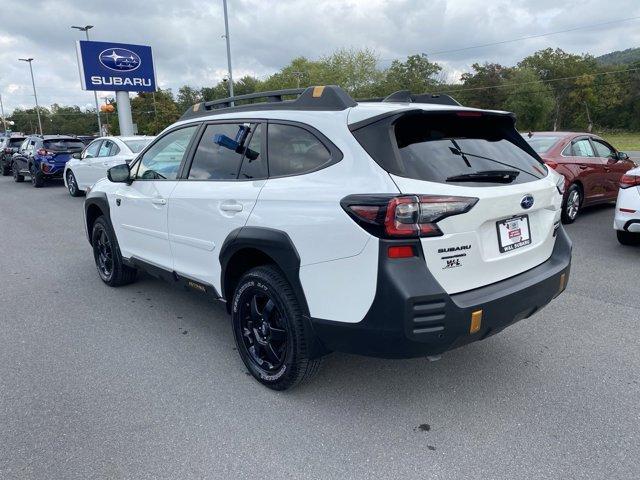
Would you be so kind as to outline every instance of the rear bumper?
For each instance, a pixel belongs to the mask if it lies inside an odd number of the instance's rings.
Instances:
[[[544,307],[565,289],[569,278],[571,259],[571,242],[561,226],[558,231],[555,245],[551,257],[539,266],[508,279],[463,293],[448,295],[442,288],[428,270],[419,247],[419,257],[390,260],[386,258],[387,241],[381,240],[377,290],[372,306],[363,320],[356,325],[311,318],[311,323],[318,338],[326,349],[386,358],[407,358],[438,354],[490,336],[518,321],[529,317]],[[481,327],[476,333],[470,333],[472,313],[482,309]]]

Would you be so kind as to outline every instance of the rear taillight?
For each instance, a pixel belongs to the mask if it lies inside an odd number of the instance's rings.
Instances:
[[[405,195],[401,196],[381,195],[352,195],[342,199],[341,204],[345,211],[363,228],[373,235],[383,238],[410,238],[439,236],[444,235],[436,223],[448,217],[468,212],[477,202],[478,198],[450,196],[428,195]]]
[[[544,160],[544,162],[546,165],[554,170],[556,170],[558,166],[558,163],[554,161],[548,160]]]
[[[12,153],[12,149],[10,148],[5,148],[4,151],[6,153]]]
[[[37,154],[43,156],[55,155],[53,154],[55,153],[42,148],[37,150]]]
[[[640,176],[626,174],[621,177],[620,181],[619,186],[623,189],[635,186],[640,186]]]

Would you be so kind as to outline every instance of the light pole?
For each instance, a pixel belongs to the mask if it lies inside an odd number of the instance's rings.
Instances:
[[[35,84],[33,72],[32,65],[33,58],[20,58],[19,61],[23,61],[28,62],[30,71],[33,89],[37,115],[40,133],[40,135],[43,135],[43,132],[39,108],[37,96]]]
[[[0,113],[4,129],[5,134],[7,130],[7,125],[4,113],[2,98],[2,96],[0,93]]]
[[[98,102],[97,93],[94,89],[94,97],[99,130],[99,136],[101,136],[103,132],[102,131],[102,125],[100,115],[99,105]],[[92,25],[87,25],[83,27],[81,26],[71,26],[72,29],[77,29],[77,30],[85,32],[87,41],[90,40],[88,31],[94,26]]]
[[[232,69],[231,57],[230,44],[230,39],[228,21],[227,0],[223,0],[225,31],[226,46],[227,52],[229,83],[229,89],[230,97],[234,96],[233,84]],[[234,106],[234,102],[232,100],[229,105]]]

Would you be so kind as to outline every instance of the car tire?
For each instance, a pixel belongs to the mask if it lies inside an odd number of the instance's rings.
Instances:
[[[564,224],[570,224],[574,222],[578,216],[583,202],[583,197],[581,188],[576,184],[572,184],[568,189],[562,204],[562,210],[561,219]]]
[[[82,196],[83,192],[79,188],[75,176],[71,170],[67,170],[66,179],[67,187],[69,194],[73,197],[78,197]]]
[[[36,168],[34,164],[32,164],[29,169],[30,170],[31,182],[34,188],[40,188],[45,185],[44,184],[44,177],[42,173]]]
[[[133,282],[136,278],[137,270],[124,264],[117,241],[115,234],[109,223],[104,216],[100,216],[95,221],[92,229],[91,238],[91,243],[93,250],[95,263],[101,280],[108,285],[114,287],[122,286]]]
[[[311,379],[319,370],[322,358],[310,358],[309,347],[313,341],[312,334],[305,326],[302,308],[290,284],[277,267],[269,265],[255,268],[243,275],[235,290],[232,301],[232,321],[236,346],[243,362],[251,375],[262,384],[273,390],[286,390]]]
[[[15,161],[12,164],[12,172],[13,178],[15,183],[20,183],[24,181],[24,176],[19,173],[20,171],[19,167]]]
[[[640,233],[623,231],[617,230],[617,238],[620,244],[627,246],[640,246]]]

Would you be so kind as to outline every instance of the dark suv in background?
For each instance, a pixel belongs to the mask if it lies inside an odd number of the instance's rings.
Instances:
[[[23,182],[25,174],[30,176],[33,186],[37,188],[42,187],[47,179],[61,179],[63,174],[66,162],[71,159],[73,154],[81,152],[85,147],[81,140],[70,136],[56,135],[33,135],[26,138],[20,147],[19,152],[12,157],[12,169],[14,181]]]
[[[0,137],[0,170],[3,176],[7,176],[11,174],[11,158],[14,153],[18,152],[18,149],[25,139],[24,136],[13,135],[15,136],[8,136]]]

